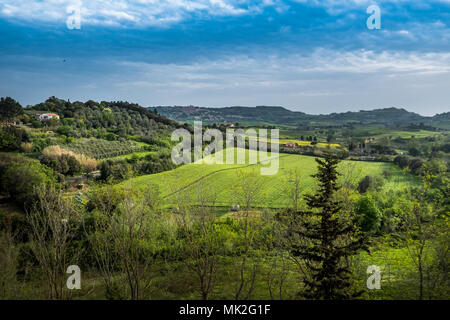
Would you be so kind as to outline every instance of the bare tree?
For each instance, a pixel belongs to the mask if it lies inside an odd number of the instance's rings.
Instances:
[[[121,269],[124,273],[129,296],[132,300],[142,299],[143,291],[149,287],[151,280],[149,273],[153,262],[150,252],[153,248],[155,230],[154,226],[160,207],[159,192],[155,186],[150,185],[143,192],[128,186],[120,188],[109,186],[98,189],[93,200],[95,207],[93,216],[86,216],[84,220],[84,228],[91,245],[96,261],[106,287],[107,296],[114,298],[123,298],[123,294],[115,279]]]
[[[30,239],[30,243],[31,249],[39,264],[46,278],[48,287],[48,297],[51,299],[64,299],[68,297],[67,290],[64,289],[65,285],[66,270],[69,264],[76,264],[80,252],[73,252],[69,256],[69,247],[75,233],[75,229],[79,218],[74,208],[73,202],[68,198],[63,196],[63,193],[53,187],[40,186],[35,189],[36,201],[30,212],[27,212],[28,221],[31,228]]]
[[[90,214],[85,215],[83,221],[84,231],[89,242],[95,259],[106,288],[106,296],[110,298],[116,298],[121,296],[114,282],[114,273],[118,270],[119,264],[119,258],[115,246],[114,240],[111,231],[111,224],[113,213],[121,199],[120,194],[117,189],[112,186],[106,186],[98,189],[93,193],[95,197],[91,200],[96,210]]]
[[[255,233],[252,227],[252,223],[254,219],[250,217],[251,210],[258,201],[262,199],[263,194],[262,193],[264,182],[260,175],[256,171],[248,172],[250,171],[237,170],[237,177],[238,181],[234,188],[235,200],[239,205],[242,210],[239,220],[242,230],[242,251],[240,254],[241,260],[239,270],[239,282],[235,294],[235,299],[250,299],[253,292],[257,273],[259,268],[256,256],[253,257],[252,265],[250,269],[247,262],[252,254],[253,237]],[[243,298],[244,291],[247,292]]]
[[[151,218],[155,214],[159,207],[158,193],[153,188],[149,187],[142,195],[134,190],[129,190],[125,192],[125,196],[111,218],[110,231],[120,263],[126,275],[127,284],[130,292],[130,296],[132,300],[137,300],[141,298],[142,289],[148,287],[149,283],[145,286],[142,282],[150,270],[152,260],[148,253],[151,246],[153,231],[151,223]]]
[[[203,300],[208,300],[212,291],[216,284],[216,273],[219,255],[221,249],[219,236],[215,228],[216,217],[211,209],[214,205],[216,197],[215,191],[207,186],[200,182],[194,190],[195,196],[191,201],[186,201],[186,197],[180,196],[178,206],[180,212],[177,220],[179,228],[183,231],[183,237],[185,241],[184,249],[188,257],[184,261],[188,268],[196,274],[199,282],[198,288],[201,294]]]
[[[296,211],[299,209],[301,198],[302,190],[303,192],[300,170],[297,168],[288,171],[284,180],[284,192],[287,197],[289,203],[291,208]]]

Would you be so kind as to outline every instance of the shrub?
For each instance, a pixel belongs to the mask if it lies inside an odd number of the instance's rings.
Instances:
[[[416,147],[410,147],[408,150],[409,154],[413,156],[420,156],[421,154],[420,150]]]
[[[64,125],[66,126],[60,126],[62,127],[58,128],[57,133],[61,135],[70,136],[72,132],[72,128],[70,126]]]
[[[31,122],[33,128],[42,128],[43,126],[42,122],[38,120],[33,120],[32,123]]]
[[[396,157],[395,156],[394,163],[397,165],[401,168],[404,169],[402,168],[408,167],[409,163],[409,158],[406,156],[401,155]]]
[[[22,152],[27,153],[29,153],[33,151],[33,144],[28,142],[22,142],[21,144],[21,148]]]
[[[394,159],[394,163],[398,165],[402,169],[408,167],[413,174],[419,174],[421,173],[421,169],[424,162],[421,158],[412,158],[405,156],[398,156]]]
[[[372,197],[366,195],[361,197],[357,202],[355,207],[355,211],[358,216],[361,229],[366,232],[376,231],[380,224],[381,216],[380,212],[377,207],[375,202]]]
[[[74,170],[77,166],[71,158],[75,159],[87,172],[93,171],[97,168],[97,164],[96,160],[88,157],[82,154],[78,154],[68,150],[66,150],[57,145],[53,146],[49,146],[42,151],[43,157],[42,159],[57,160],[60,158],[62,159],[59,161],[66,161],[68,165],[69,163],[72,165]],[[70,170],[66,172],[73,172],[75,171],[68,169]],[[61,156],[66,155],[63,157]],[[82,169],[78,170],[79,171]]]
[[[34,192],[34,188],[43,184],[50,184],[54,182],[54,177],[52,171],[48,168],[35,161],[24,161],[22,162],[14,162],[6,169],[1,178],[1,190],[17,202],[26,203],[31,199]]]
[[[383,181],[381,177],[379,177],[365,176],[359,183],[357,188],[359,192],[359,193],[363,194],[369,190],[377,191],[380,190],[383,185]]]
[[[19,150],[22,142],[28,142],[30,139],[30,133],[26,130],[20,128],[10,127],[4,127],[0,129],[0,150],[8,151],[12,151]]]
[[[410,160],[409,164],[409,168],[410,168],[412,173],[416,174],[420,174],[421,172],[422,164],[423,166],[424,162],[422,159],[418,158],[414,158]]]
[[[82,171],[82,167],[81,165],[74,156],[67,154],[61,154],[55,158],[51,158],[47,156],[43,155],[40,159],[41,163],[45,164],[54,170],[64,175],[73,175]]]

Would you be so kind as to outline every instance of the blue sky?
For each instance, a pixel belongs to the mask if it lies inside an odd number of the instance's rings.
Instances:
[[[388,107],[401,107],[426,115],[450,111],[450,0],[409,1],[323,0],[272,0],[258,1],[236,0],[114,0],[85,1],[75,0],[0,0],[0,95],[13,97],[24,105],[38,103],[53,95],[70,100],[126,100],[146,106],[165,105],[196,105],[210,107],[232,106],[279,105],[313,114]],[[368,30],[366,20],[370,15],[365,10],[374,3],[381,8],[381,30]],[[70,6],[80,9],[81,29],[68,29],[65,22],[72,13]]]

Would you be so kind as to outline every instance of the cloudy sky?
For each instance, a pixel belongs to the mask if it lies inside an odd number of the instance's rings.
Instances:
[[[27,0],[0,0],[0,96],[12,96],[24,105],[38,103],[51,96],[73,100],[125,100],[146,106],[165,105],[197,105],[206,107],[276,105],[313,114],[388,107],[401,107],[426,115],[450,111],[450,0],[380,0],[376,1],[356,0],[267,0],[259,1],[237,0]],[[366,23],[370,15],[366,9],[376,3],[381,11],[381,29],[368,30]],[[76,23],[79,11],[80,29],[68,29]]]

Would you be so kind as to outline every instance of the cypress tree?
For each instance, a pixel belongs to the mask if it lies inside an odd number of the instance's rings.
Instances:
[[[334,158],[331,153],[327,153],[324,159],[316,159],[318,166],[318,171],[313,177],[317,179],[319,187],[316,194],[304,196],[310,211],[297,212],[296,217],[297,223],[295,232],[300,240],[291,246],[291,253],[295,256],[302,258],[305,262],[311,274],[310,279],[305,279],[305,291],[303,295],[310,299],[349,299],[359,296],[361,292],[351,292],[350,271],[345,262],[347,258],[355,254],[360,250],[367,249],[366,239],[359,230],[356,221],[344,217],[340,203],[335,199],[334,195],[338,188],[337,180],[338,176],[337,167],[339,160]]]

